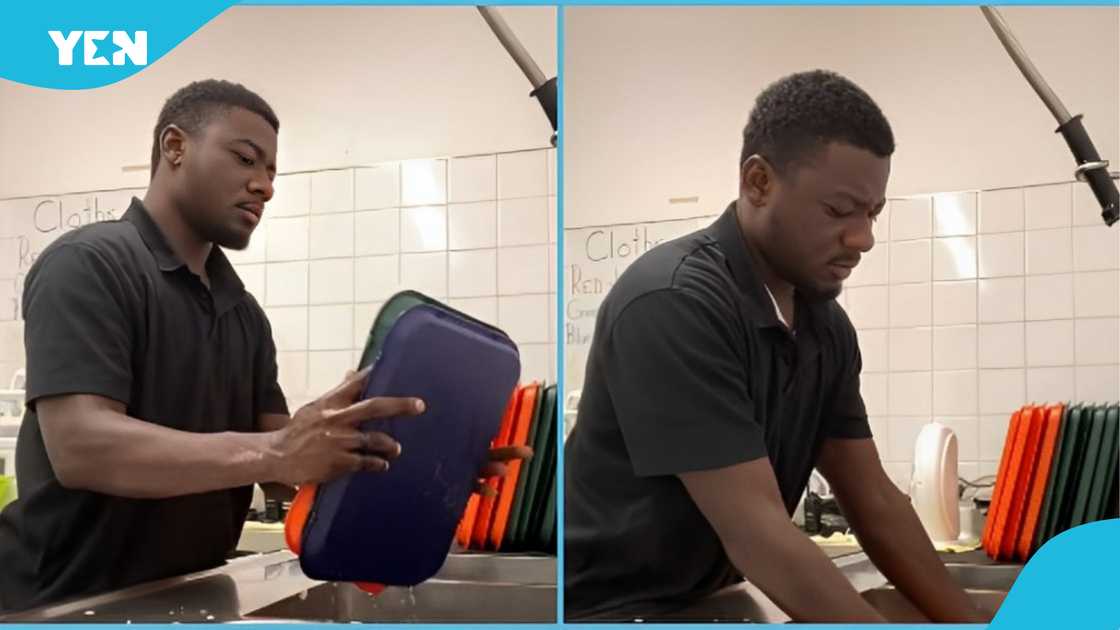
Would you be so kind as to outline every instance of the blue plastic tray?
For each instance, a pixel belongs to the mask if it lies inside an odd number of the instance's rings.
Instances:
[[[420,397],[428,404],[422,416],[365,422],[363,430],[383,431],[402,444],[402,452],[387,472],[354,473],[321,485],[302,537],[301,566],[307,576],[320,580],[374,582],[390,585],[416,585],[438,572],[451,546],[454,533],[481,468],[485,464],[490,443],[499,428],[501,416],[519,377],[520,365],[516,348],[502,332],[466,319],[435,305],[425,304],[410,307],[394,323],[377,358],[363,397],[386,396]]]

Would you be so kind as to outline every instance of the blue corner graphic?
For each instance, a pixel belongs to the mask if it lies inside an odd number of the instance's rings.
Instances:
[[[77,2],[12,3],[4,8],[5,37],[0,38],[0,77],[10,81],[45,88],[72,90],[102,87],[128,78],[153,64],[231,5],[234,0],[200,0],[178,3],[155,3],[131,0],[111,3]]]
[[[1117,569],[1120,565],[1120,519],[1111,519],[1078,526],[1059,535],[1044,544],[1025,566],[989,627],[993,630],[1032,628],[1064,628],[1116,630],[1120,627],[1120,606],[1118,602]]]

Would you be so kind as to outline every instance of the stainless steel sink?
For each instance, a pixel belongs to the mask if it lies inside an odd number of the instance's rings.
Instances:
[[[946,568],[951,576],[965,591],[979,610],[991,617],[995,614],[1022,569],[1022,565],[986,565],[955,563],[946,563]],[[887,617],[888,621],[896,623],[928,623],[929,619],[914,606],[905,596],[890,585],[865,590],[861,596]]]
[[[966,589],[1009,591],[1022,569],[1022,565],[994,565],[954,564],[950,563],[945,565],[948,571],[957,583]]]
[[[374,597],[348,583],[324,583],[244,615],[245,621],[323,621],[456,623],[473,622],[528,622],[551,623],[556,621],[556,558],[543,556],[499,556],[491,554],[456,554],[450,556],[436,577],[412,588],[391,587]]]
[[[347,583],[326,583],[246,615],[245,620],[365,622],[421,622],[425,623],[502,622],[555,622],[556,587],[547,585],[536,586],[448,581],[433,579],[411,588],[392,587],[374,597]]]
[[[862,593],[863,598],[882,613],[890,623],[930,623],[930,619],[921,612],[908,598],[891,586],[887,586],[869,590]],[[970,597],[976,607],[990,619],[998,609],[1007,593],[1001,590],[965,589],[966,594]]]

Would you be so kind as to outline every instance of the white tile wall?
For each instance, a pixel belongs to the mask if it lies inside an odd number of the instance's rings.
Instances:
[[[973,235],[977,233],[977,193],[947,193],[933,196],[934,237]]]
[[[1023,275],[1024,265],[1024,236],[1022,232],[1013,232],[987,235],[983,235],[978,238],[978,270],[979,276],[985,278],[994,277]]]
[[[976,278],[977,271],[976,238],[971,236],[961,237],[940,238],[935,241],[933,249],[933,279],[937,281],[958,280]]]
[[[449,170],[448,201],[454,203],[497,199],[497,169],[496,156],[492,155],[452,159],[449,164]]]
[[[235,265],[235,270],[242,282],[246,290],[256,298],[259,303],[263,304],[265,292],[265,265],[261,264],[243,265]],[[6,296],[0,295],[0,304],[4,304],[3,299]]]
[[[548,180],[549,171],[545,151],[526,151],[521,152],[502,154],[497,157],[498,180],[498,198],[503,199],[550,195]]]
[[[1073,255],[1075,271],[1090,271],[1120,269],[1120,241],[1117,237],[1119,230],[1114,227],[1109,227],[1098,221],[1097,225],[1077,227],[1073,228]]]
[[[401,229],[400,218],[400,211],[396,209],[385,209],[380,210],[356,212],[354,216],[354,255],[361,256],[393,254],[401,251],[400,233]]]
[[[500,295],[512,295],[526,293],[547,293],[551,281],[548,272],[548,244],[522,247],[504,247],[498,251],[498,291]]]
[[[272,328],[273,338],[278,352],[299,351],[308,349],[308,308],[304,305],[294,307],[276,307],[266,309],[266,313]]]
[[[355,210],[371,210],[391,208],[401,205],[400,184],[400,166],[396,164],[373,167],[355,169]]]
[[[1074,320],[1054,320],[1048,321],[1026,322],[1026,361],[1028,366],[1065,366],[1074,364]]]
[[[274,181],[274,192],[273,197],[266,205],[264,215],[269,218],[278,217],[303,216],[310,212],[311,200],[310,175],[306,173],[277,176]]]
[[[890,256],[891,246],[890,242],[876,243],[871,251],[865,253],[845,284],[846,287],[854,287],[887,284],[890,265]]]
[[[401,163],[401,205],[408,206],[443,204],[447,202],[447,160],[413,160]]]
[[[433,253],[401,254],[401,286],[407,288],[411,288],[438,299],[445,299],[447,295],[448,266],[446,252],[437,252]]]
[[[1074,309],[1076,317],[1107,317],[1120,315],[1120,272],[1112,271],[1084,272],[1074,276]]]
[[[354,308],[351,304],[328,306],[312,306],[309,310],[309,350],[347,350],[353,348],[353,326]]]
[[[862,392],[888,472],[899,483],[908,481],[914,439],[923,424],[935,419],[950,426],[959,435],[961,475],[994,473],[1001,455],[1010,413],[1029,402],[1076,401],[1094,402],[1120,399],[1120,231],[1103,226],[1095,199],[1084,184],[1061,184],[989,191],[939,194],[892,200],[876,228],[878,242],[847,283],[841,301],[858,332],[863,360]]]
[[[921,198],[892,200],[889,210],[890,214],[890,232],[892,241],[898,241],[922,238],[929,238],[932,234],[932,221],[931,200],[928,196]]]
[[[973,369],[977,367],[978,331],[975,325],[937,327],[933,329],[932,350],[933,369],[940,370]]]
[[[1021,188],[980,192],[979,227],[979,233],[1014,232],[1022,231],[1024,227],[1024,194]]]
[[[927,282],[931,277],[931,241],[926,239],[895,243],[890,249],[890,278],[893,283],[904,283]]]
[[[492,296],[497,294],[498,285],[497,274],[498,267],[497,250],[493,249],[454,251],[449,253],[451,297],[456,298],[476,296]]]
[[[401,289],[400,274],[400,255],[395,255],[363,257],[355,259],[355,301],[360,302],[383,302]]]
[[[932,322],[931,291],[931,284],[926,283],[910,284],[892,285],[890,289],[889,307],[890,311],[890,327],[930,326]]]
[[[1026,232],[1026,272],[1031,275],[1061,273],[1073,271],[1072,236],[1072,231],[1069,227],[1031,231]]]
[[[1027,320],[1043,320],[1067,318],[1072,318],[1074,313],[1073,288],[1073,274],[1054,274],[1052,275],[1028,276],[1026,280],[1026,289],[1025,304]]]
[[[1026,226],[1027,230],[1064,227],[1071,225],[1072,187],[1069,183],[1049,186],[1044,186],[1028,188],[1024,192]]]
[[[311,213],[327,213],[354,212],[354,173],[353,169],[316,172],[312,174],[311,183]]]
[[[497,201],[483,201],[479,202],[458,204],[454,203],[448,206],[449,240],[449,248],[455,250],[485,248],[495,247],[497,243],[498,230],[497,223]]]
[[[1010,278],[982,279],[978,281],[979,307],[979,322],[986,323],[1012,321],[1022,321],[1024,317],[1024,297],[1025,285],[1023,276]]]
[[[975,414],[978,406],[977,375],[976,370],[963,370],[959,371],[939,371],[933,373],[933,413],[939,415],[954,415]]]
[[[931,328],[904,328],[889,330],[889,369],[893,372],[906,371],[927,370],[931,369],[932,333]]]
[[[447,208],[443,206],[420,206],[422,207],[405,208],[400,211],[401,232],[400,243],[402,252],[432,252],[443,251],[447,249]]]
[[[355,215],[351,213],[332,215],[314,215],[310,217],[309,228],[309,250],[310,258],[315,259],[341,257],[352,257],[355,252]]]
[[[933,323],[936,326],[972,323],[977,322],[977,282],[973,280],[950,282],[935,282],[932,289]]]
[[[548,197],[535,197],[499,201],[498,206],[498,238],[501,245],[505,246],[548,243]]]
[[[307,304],[308,296],[308,262],[271,263],[266,266],[266,305],[271,306],[301,305]]]
[[[355,260],[351,258],[316,260],[310,262],[310,281],[309,304],[325,304],[348,303],[352,302],[354,298],[355,274]]]
[[[295,218],[279,218],[268,221],[269,236],[266,246],[266,258],[268,262],[276,262],[300,260],[307,260],[309,251],[309,217],[297,217]]]
[[[415,288],[471,315],[504,328],[520,346],[523,379],[555,380],[555,259],[550,250],[556,231],[555,184],[549,181],[556,169],[545,149],[507,154],[425,160],[279,176],[276,194],[248,250],[229,254],[248,289],[266,306],[277,346],[280,378],[293,410],[341,381],[347,369],[353,368],[367,337],[369,327],[384,301],[399,290]],[[882,371],[887,368],[884,342]]]

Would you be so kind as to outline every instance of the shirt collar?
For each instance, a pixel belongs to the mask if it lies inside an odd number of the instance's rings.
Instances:
[[[129,207],[120,220],[130,222],[136,228],[142,240],[152,253],[160,270],[164,272],[175,272],[181,268],[190,273],[185,263],[172,249],[163,233],[141,201],[134,197]],[[235,305],[244,296],[244,286],[220,246],[213,245],[205,264],[210,283],[210,289],[215,301],[215,310],[220,314]]]
[[[724,212],[708,229],[709,234],[720,246],[736,285],[745,297],[746,311],[752,322],[759,328],[775,327],[794,332],[781,321],[779,312],[771,293],[759,277],[752,258],[750,246],[744,238],[737,217],[737,202],[732,201]],[[803,299],[795,292],[797,315],[796,329],[817,319],[815,315],[819,306]]]

